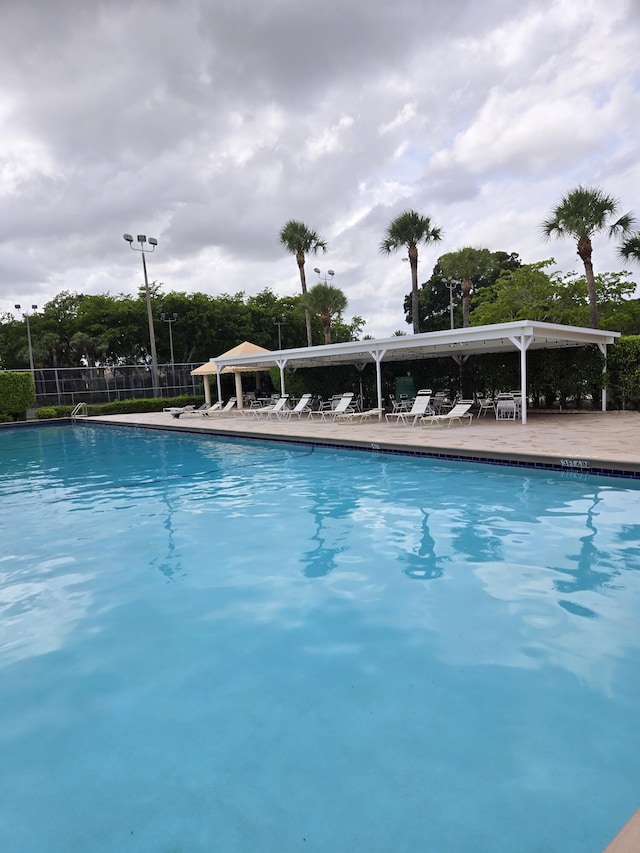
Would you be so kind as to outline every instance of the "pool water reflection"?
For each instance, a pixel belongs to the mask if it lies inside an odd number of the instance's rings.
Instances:
[[[640,572],[639,486],[632,481],[291,445],[85,425],[3,431],[0,453],[0,666],[3,700],[0,704],[0,848],[5,851],[220,850],[295,850],[599,851],[637,806],[640,740],[635,721],[640,694]]]

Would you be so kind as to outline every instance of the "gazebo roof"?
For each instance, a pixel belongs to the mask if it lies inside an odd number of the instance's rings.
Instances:
[[[209,375],[217,373],[218,370],[217,361],[223,358],[227,360],[239,356],[263,354],[270,352],[269,350],[247,341],[244,342],[229,350],[220,356],[207,362],[191,371],[191,375]],[[225,366],[221,367],[220,373],[227,373],[234,372],[234,366],[225,360]],[[257,368],[251,366],[247,367],[241,367],[237,369],[247,372],[257,370]]]

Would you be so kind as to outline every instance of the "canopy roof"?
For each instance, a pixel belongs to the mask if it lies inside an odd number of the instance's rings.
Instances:
[[[292,368],[319,367],[345,363],[358,363],[372,361],[399,361],[448,356],[465,358],[476,354],[583,346],[593,344],[602,348],[614,343],[621,333],[609,331],[523,320],[513,322],[394,337],[275,351],[264,351],[246,355],[226,353],[209,361],[223,369],[229,365],[255,369],[267,369],[275,366]],[[192,373],[203,372],[204,365]]]
[[[191,373],[212,372],[263,370],[278,366],[280,373],[281,393],[285,393],[285,368],[325,367],[340,364],[355,364],[360,368],[370,362],[375,363],[378,408],[383,409],[381,362],[386,361],[401,361],[450,356],[461,364],[471,355],[516,351],[520,353],[520,395],[522,424],[527,422],[527,354],[528,350],[551,349],[596,345],[606,356],[606,348],[621,335],[617,332],[524,320],[513,322],[386,338],[240,355],[225,354],[214,359]],[[606,389],[602,389],[602,409],[606,410]],[[213,369],[204,371],[211,364]]]

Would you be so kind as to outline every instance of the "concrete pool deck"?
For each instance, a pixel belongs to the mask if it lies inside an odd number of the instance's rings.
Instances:
[[[529,413],[528,423],[524,425],[517,421],[497,421],[489,415],[466,424],[443,427],[412,427],[371,420],[361,423],[343,423],[317,418],[285,419],[258,417],[236,413],[231,416],[186,415],[177,419],[167,412],[104,416],[89,419],[96,422],[160,429],[189,431],[267,439],[280,439],[327,445],[346,446],[434,455],[473,460],[559,467],[585,471],[623,473],[640,476],[640,412],[615,412],[554,413]]]

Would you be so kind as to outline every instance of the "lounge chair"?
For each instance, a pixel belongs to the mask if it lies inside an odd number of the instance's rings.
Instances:
[[[433,414],[421,417],[420,422],[421,426],[432,426],[434,425],[450,427],[454,420],[461,424],[463,418],[467,418],[470,426],[473,415],[469,411],[473,404],[473,401],[460,401],[446,414],[435,415]]]
[[[168,407],[163,409],[163,413],[164,412],[170,413],[173,417],[178,418],[183,414],[195,411],[195,405],[189,405],[181,407]]]
[[[409,419],[412,426],[416,424],[419,418],[431,411],[430,406],[430,402],[432,393],[431,389],[420,389],[417,393],[412,406],[410,410],[387,413],[384,417],[388,423],[398,423],[402,422],[405,426],[409,425]]]
[[[284,394],[277,399],[274,404],[260,408],[249,410],[250,414],[257,418],[266,417],[268,420],[272,415],[278,417],[287,407],[289,399],[289,394]]]
[[[336,423],[361,423],[364,421],[374,419],[379,419],[381,414],[383,413],[383,409],[379,408],[374,408],[360,412],[346,412],[338,414],[335,418]]]
[[[284,409],[277,413],[279,417],[288,419],[294,416],[301,418],[303,414],[311,415],[311,403],[313,395],[309,393],[305,393],[300,399],[293,409]]]
[[[198,408],[195,408],[188,411],[181,413],[186,416],[198,415],[199,416],[207,416],[211,413],[221,409],[222,405],[219,401],[211,406],[207,406],[207,404],[204,404]]]
[[[221,407],[216,409],[214,405],[207,412],[203,413],[208,416],[218,417],[219,416],[224,416],[230,413],[235,409],[237,402],[237,397],[231,397],[226,404],[222,408],[221,404],[215,404]]]
[[[322,409],[316,412],[312,412],[311,415],[320,417],[324,420],[335,420],[338,416],[347,412],[352,406],[353,392],[348,392],[343,394],[342,394],[334,408],[328,409]]]

